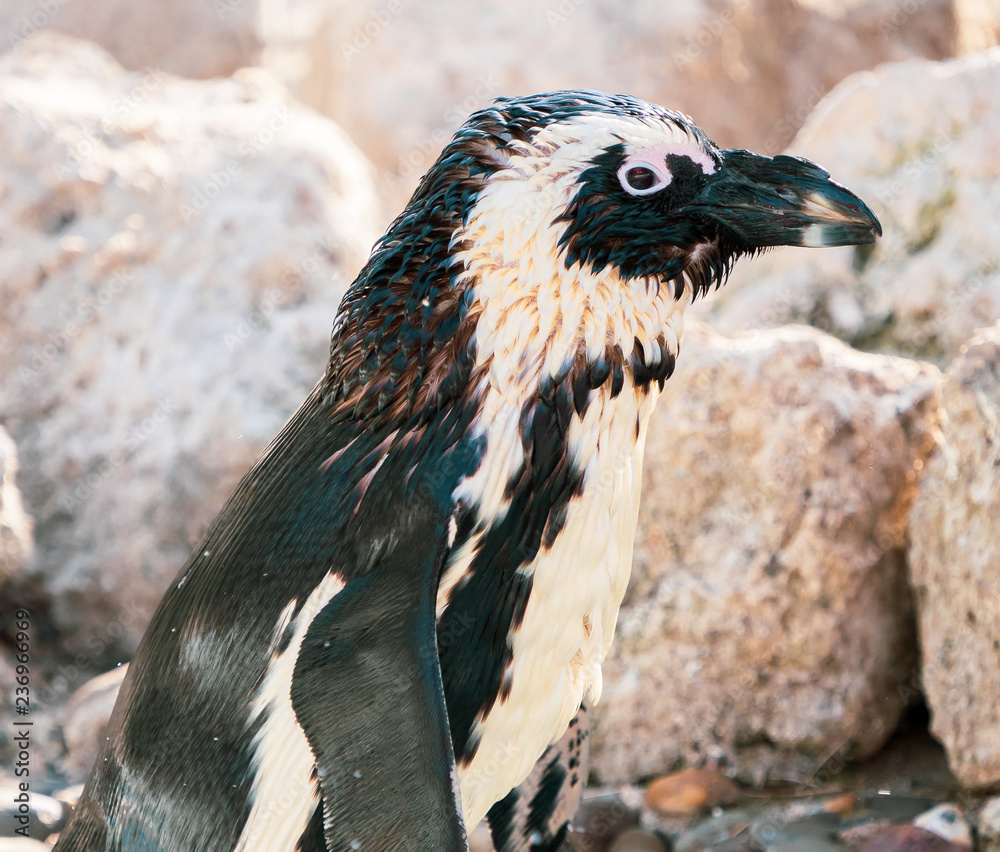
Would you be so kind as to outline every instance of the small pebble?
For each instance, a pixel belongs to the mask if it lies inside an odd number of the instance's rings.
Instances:
[[[936,834],[954,844],[968,849],[972,849],[972,840],[971,831],[962,810],[952,803],[946,803],[937,806],[917,816],[913,821],[913,825]]]
[[[824,807],[827,812],[839,814],[844,814],[849,813],[854,810],[857,800],[856,795],[852,792],[848,792],[841,795],[830,798],[824,801]]]
[[[716,770],[688,768],[654,780],[647,789],[645,797],[645,805],[659,814],[690,814],[708,810],[719,805],[731,804],[739,798],[739,787],[730,779]]]
[[[586,850],[605,849],[616,836],[627,829],[637,826],[639,822],[639,815],[637,811],[626,804],[617,792],[595,793],[589,790],[584,792],[582,800],[573,821],[573,833],[570,840],[574,847]]]
[[[838,838],[852,849],[866,841],[880,834],[894,824],[890,821],[885,819],[877,819],[869,822],[862,822],[843,827],[838,832]]]
[[[954,844],[932,832],[912,825],[896,825],[887,828],[857,847],[856,852],[968,852],[968,848]]]
[[[631,828],[617,836],[610,846],[607,852],[667,852],[667,846],[657,835],[639,828]]]

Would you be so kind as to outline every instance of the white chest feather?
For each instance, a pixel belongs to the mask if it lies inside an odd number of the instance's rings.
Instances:
[[[645,280],[624,281],[613,271],[594,272],[577,264],[566,270],[560,253],[557,212],[565,207],[575,187],[575,163],[548,163],[544,181],[523,179],[534,166],[530,153],[511,162],[518,179],[492,179],[461,237],[467,246],[462,258],[481,313],[476,333],[477,365],[484,377],[479,396],[484,404],[475,428],[486,440],[486,453],[479,471],[460,485],[454,496],[488,524],[501,519],[510,507],[504,487],[526,463],[518,425],[523,406],[545,382],[563,375],[581,352],[588,361],[617,346],[627,359],[636,346],[654,361],[658,347],[674,358],[678,353],[687,299],[675,300],[673,286]],[[561,736],[589,689],[595,701],[601,692],[601,662],[609,649],[630,570],[637,517],[646,426],[659,391],[655,383],[646,390],[635,390],[628,372],[621,393],[613,398],[608,384],[591,392],[582,416],[572,413],[566,444],[575,469],[583,472],[583,490],[571,502],[565,525],[552,544],[519,569],[533,579],[524,618],[508,639],[513,657],[506,681],[511,689],[475,725],[472,735],[479,743],[471,763],[459,770],[461,797],[469,829],[480,821],[491,805],[524,779],[545,748]],[[454,555],[441,581],[438,612],[474,557],[479,541],[475,536]]]
[[[546,747],[560,738],[589,690],[596,702],[601,692],[601,662],[611,646],[618,611],[629,577],[639,501],[645,427],[657,393],[639,394],[627,387],[617,399],[605,405],[592,404],[582,421],[574,420],[570,430],[570,449],[585,475],[583,492],[572,501],[564,528],[550,548],[543,548],[523,571],[532,575],[532,588],[522,622],[510,639],[513,658],[509,673],[510,694],[476,724],[474,735],[480,743],[471,764],[459,770],[460,794],[468,827],[478,824],[492,804],[525,779]],[[502,428],[496,446],[497,455],[511,459]],[[488,487],[482,494],[486,504],[493,505],[495,490]],[[494,444],[492,440],[482,468],[489,468]],[[468,494],[479,483],[469,482],[464,490]]]

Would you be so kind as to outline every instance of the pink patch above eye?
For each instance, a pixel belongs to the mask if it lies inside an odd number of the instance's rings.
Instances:
[[[669,171],[665,165],[668,156],[682,156],[688,158],[700,166],[705,175],[713,174],[716,170],[716,164],[709,154],[697,145],[681,143],[666,143],[637,151],[628,161],[637,160],[648,161],[664,164],[664,168],[669,176]]]

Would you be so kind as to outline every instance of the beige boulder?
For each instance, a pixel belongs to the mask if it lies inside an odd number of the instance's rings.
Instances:
[[[0,51],[23,49],[39,32],[56,31],[95,42],[111,52],[122,65],[133,70],[159,71],[195,78],[226,76],[244,66],[255,64],[259,57],[261,43],[257,30],[258,0],[158,0],[154,2],[133,2],[129,0],[1,0],[0,5]]]
[[[757,784],[770,779],[811,778],[819,769],[874,753],[894,731],[913,675],[917,648],[905,565],[906,521],[923,462],[933,450],[938,427],[940,373],[932,365],[858,352],[814,329],[796,326],[726,339],[695,323],[685,340],[677,374],[668,383],[650,424],[633,577],[604,674],[604,696],[596,707],[592,767],[603,783],[619,782],[657,775],[680,764],[716,763]]]
[[[27,568],[0,589],[6,601],[30,593],[44,604],[44,617],[70,655],[51,691],[53,704],[95,674],[128,658],[162,592],[242,474],[324,372],[333,317],[345,288],[367,255],[379,220],[370,165],[338,127],[295,102],[271,76],[260,70],[241,72],[231,80],[200,82],[126,72],[98,46],[43,32],[0,60],[0,399],[0,410],[21,454],[20,486],[28,510],[36,519],[35,555]]]
[[[941,447],[929,461],[911,516],[911,576],[915,593],[923,658],[922,680],[932,715],[931,731],[944,744],[952,771],[963,785],[979,788],[1000,785],[1000,534],[1000,322],[971,339],[948,370],[942,396],[946,418]]]
[[[622,4],[607,0],[513,0],[500,4],[382,0],[319,2],[299,0],[290,4],[294,14],[264,16],[265,62],[283,72],[301,98],[342,123],[387,175],[383,189],[395,199],[404,198],[466,115],[497,97],[569,87],[630,93],[688,113],[720,144],[776,153],[787,144],[823,94],[852,72],[915,56],[939,59],[976,46],[996,44],[1000,12],[990,0],[891,0],[836,2],[813,0],[679,0]]]
[[[886,66],[847,79],[817,107],[788,151],[816,160],[869,203],[880,218],[886,233],[876,245],[811,252],[774,252],[741,267],[726,287],[695,312],[725,333],[796,321],[809,322],[861,348],[927,358],[945,366],[974,331],[1000,317],[1000,160],[996,143],[1000,134],[1000,47],[946,62],[911,61]]]

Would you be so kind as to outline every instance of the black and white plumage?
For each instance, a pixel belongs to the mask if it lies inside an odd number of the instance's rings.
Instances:
[[[500,100],[474,115],[446,147],[346,295],[336,320],[327,374],[241,484],[162,601],[136,655],[114,712],[110,735],[58,850],[224,850],[289,852],[464,849],[465,831],[489,814],[500,849],[554,848],[564,830],[567,792],[583,783],[581,757],[552,744],[581,742],[566,732],[587,695],[600,699],[601,672],[630,570],[647,420],[679,352],[687,302],[724,279],[735,259],[773,245],[841,245],[872,242],[881,231],[870,209],[811,162],[718,149],[687,117],[631,98],[583,91]],[[523,793],[516,791],[551,746]]]

